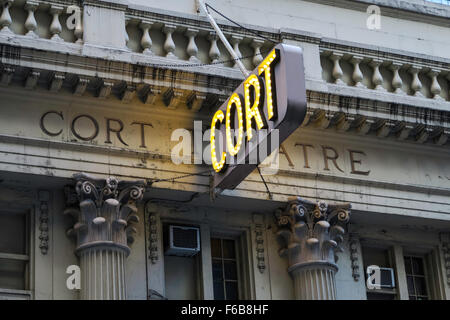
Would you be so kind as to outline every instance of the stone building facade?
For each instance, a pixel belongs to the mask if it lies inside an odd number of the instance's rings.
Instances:
[[[450,6],[425,1],[337,0],[290,1],[216,0],[208,4],[243,27],[215,15],[220,26],[248,71],[258,65],[276,42],[302,47],[304,59],[308,109],[304,122],[280,147],[278,172],[261,177],[256,170],[233,190],[211,190],[210,164],[176,164],[171,157],[179,141],[203,134],[210,124],[212,115],[244,78],[205,17],[197,12],[195,0],[116,0],[1,0],[0,42],[0,299],[15,299],[450,299],[450,141]],[[173,255],[167,250],[170,226],[193,227],[199,231],[200,251],[192,257]],[[381,267],[391,284],[378,288],[368,288],[366,270],[371,264]],[[79,268],[81,277],[79,290],[73,277]],[[200,130],[194,128],[194,119],[203,121]],[[185,135],[172,135],[180,127]]]

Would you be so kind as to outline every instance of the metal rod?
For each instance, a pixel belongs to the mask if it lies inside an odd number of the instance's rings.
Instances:
[[[201,0],[196,0],[198,8],[201,9],[206,16],[218,35],[220,39],[232,57],[236,62],[240,70],[244,75],[246,78],[250,74],[249,72],[242,63],[240,59],[242,59],[236,53],[217,24],[214,19],[209,13],[206,8],[205,3]]]

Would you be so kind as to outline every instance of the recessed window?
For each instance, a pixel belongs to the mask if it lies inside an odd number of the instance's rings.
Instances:
[[[27,215],[24,213],[18,213],[0,212],[0,289],[27,290],[28,286],[29,253],[27,231]]]
[[[201,269],[201,258],[199,228],[191,225],[171,224],[163,224],[163,241],[165,250],[164,257],[165,293],[165,297],[171,300],[196,300],[201,297],[200,290],[200,286],[202,274]]]
[[[393,269],[394,265],[391,257],[390,250],[383,248],[367,246],[362,247],[362,253],[364,265],[364,273],[367,281],[368,276],[366,272],[368,266],[375,266],[379,267],[379,282],[380,287],[372,289],[367,288],[366,292],[367,296],[367,300],[393,300],[397,299],[397,293]]]
[[[405,270],[407,278],[407,283],[409,298],[411,300],[426,300],[429,298],[428,295],[425,270],[424,262],[423,258],[419,257],[409,256],[404,256],[405,266]]]
[[[212,238],[211,241],[212,267],[213,275],[214,297],[215,300],[237,300],[239,296],[238,265],[235,240],[218,238]]]

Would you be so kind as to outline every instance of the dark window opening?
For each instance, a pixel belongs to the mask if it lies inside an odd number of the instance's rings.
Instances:
[[[409,298],[411,300],[428,300],[428,294],[426,281],[426,277],[423,258],[411,256],[404,256],[405,265],[405,269],[407,278],[407,283]]]
[[[213,274],[214,300],[235,300],[239,299],[239,287],[237,263],[236,244],[234,240],[217,238],[212,238],[211,241],[212,266]]]

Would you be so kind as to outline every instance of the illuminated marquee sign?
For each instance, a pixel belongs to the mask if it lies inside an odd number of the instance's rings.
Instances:
[[[257,165],[264,160],[258,156],[256,163],[250,163],[249,159],[251,155],[263,146],[267,149],[267,155],[271,153],[300,126],[304,119],[306,112],[306,97],[305,80],[302,49],[284,44],[278,44],[261,63],[240,85],[224,104],[215,113],[211,122],[211,133],[210,140],[212,165],[216,173],[214,179],[214,186],[223,189],[233,189],[255,169]],[[276,130],[280,139],[271,139]],[[218,141],[218,130],[220,130],[223,141]],[[252,128],[259,134],[254,135]],[[221,148],[219,142],[223,142]],[[226,165],[230,163],[234,165]]]

